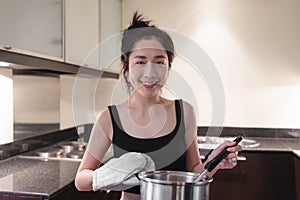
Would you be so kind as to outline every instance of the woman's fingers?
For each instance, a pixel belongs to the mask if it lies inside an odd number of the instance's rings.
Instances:
[[[237,157],[235,153],[230,153],[229,155],[220,162],[219,167],[221,169],[230,169],[234,168],[237,164]]]
[[[227,141],[220,145],[220,148],[227,148],[227,151],[230,152],[220,163],[220,169],[230,169],[234,168],[237,164],[238,159],[237,154],[238,156],[238,152],[242,150],[242,147],[240,145],[236,145],[235,142],[233,142]]]
[[[234,153],[242,150],[242,146],[241,145],[237,145],[232,147],[227,148],[227,151]]]
[[[209,160],[213,159],[215,157],[225,149],[230,153],[218,164],[217,168],[220,169],[230,169],[234,168],[237,164],[238,158],[237,159],[238,152],[242,150],[242,146],[238,145],[235,144],[237,143],[230,141],[226,141],[221,144],[215,149],[212,152],[209,156]]]
[[[236,143],[231,141],[226,141],[224,142],[217,147],[217,148],[212,151],[211,156],[214,157],[220,153],[226,148],[227,148],[227,151],[231,153],[235,153],[242,150],[242,147],[240,145],[236,145]]]

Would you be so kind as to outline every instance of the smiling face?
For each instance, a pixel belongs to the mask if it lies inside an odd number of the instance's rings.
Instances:
[[[148,97],[153,97],[159,94],[159,92],[165,83],[167,79],[169,65],[168,58],[166,51],[160,43],[155,39],[142,39],[135,44],[131,53],[129,57],[129,66],[128,79],[133,87],[135,92],[137,92],[143,96]]]

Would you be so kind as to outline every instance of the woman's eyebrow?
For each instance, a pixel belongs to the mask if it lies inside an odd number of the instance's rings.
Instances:
[[[158,55],[154,56],[154,58],[166,58],[166,56],[162,55]]]
[[[147,57],[142,55],[137,55],[133,58],[143,59],[147,59]],[[157,55],[153,57],[156,59],[162,58],[166,58],[166,56],[162,55]]]
[[[145,56],[138,55],[133,58],[145,59],[148,57]]]

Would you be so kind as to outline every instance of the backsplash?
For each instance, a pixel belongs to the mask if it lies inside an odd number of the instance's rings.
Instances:
[[[30,138],[40,135],[52,132],[56,132],[56,131],[60,130],[60,124],[58,123],[14,123],[14,141]]]
[[[0,160],[21,154],[30,151],[46,146],[54,144],[60,141],[67,140],[78,140],[77,127],[67,129],[53,132],[21,140],[11,143],[0,145]],[[233,127],[198,127],[198,136],[211,136],[230,137],[240,135],[244,137],[250,137],[273,138],[279,138],[300,139],[300,129],[289,129],[267,128],[255,128]],[[89,141],[88,140],[93,124],[82,125],[84,128],[84,133],[81,135],[85,141]]]
[[[54,144],[60,141],[69,140],[78,140],[77,127],[67,129],[53,132],[28,138],[26,139],[16,141],[11,143],[0,145],[0,160],[1,160],[14,156],[30,151],[46,146]],[[81,135],[88,137],[91,131],[92,125],[90,124],[86,124],[88,125],[81,125],[84,126],[84,133]]]

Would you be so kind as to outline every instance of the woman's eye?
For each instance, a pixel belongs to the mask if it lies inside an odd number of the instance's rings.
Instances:
[[[157,61],[156,64],[163,65],[166,63],[163,61]]]
[[[134,64],[140,65],[144,65],[146,63],[143,61],[138,61]]]

